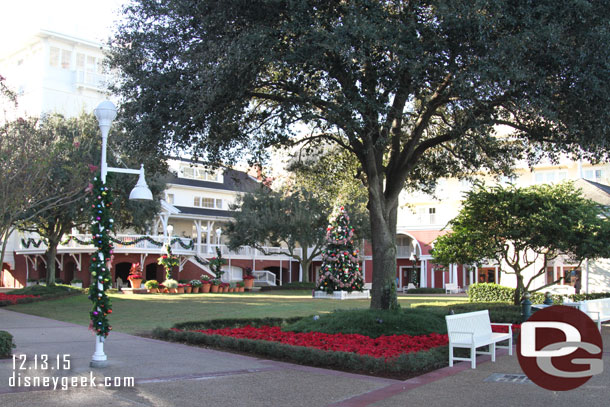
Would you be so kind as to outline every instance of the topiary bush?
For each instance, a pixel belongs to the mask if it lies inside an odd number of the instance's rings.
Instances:
[[[0,359],[7,358],[11,357],[12,353],[12,349],[16,347],[13,341],[13,336],[8,332],[4,331],[0,331]]]

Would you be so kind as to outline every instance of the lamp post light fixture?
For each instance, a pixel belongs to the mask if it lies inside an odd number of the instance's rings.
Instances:
[[[143,164],[138,170],[108,167],[106,155],[108,134],[113,120],[116,118],[117,110],[113,103],[109,101],[105,101],[100,103],[94,111],[96,117],[102,134],[102,145],[100,175],[102,184],[105,189],[106,177],[108,172],[139,174],[139,179],[136,185],[130,194],[129,199],[138,200],[153,200],[152,193],[146,184]],[[95,351],[89,366],[98,368],[107,366],[107,357],[104,351],[104,343],[105,335],[96,333]],[[92,284],[97,283],[97,289],[100,297],[104,295],[104,283],[100,278],[92,278]],[[95,254],[104,265],[108,268],[108,259],[104,257],[102,248],[97,250],[99,251]],[[97,220],[98,230],[105,230],[101,225],[100,216]],[[93,314],[106,312],[98,306]],[[96,272],[91,274],[95,276]]]

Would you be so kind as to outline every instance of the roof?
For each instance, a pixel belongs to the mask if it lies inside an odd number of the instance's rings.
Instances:
[[[200,208],[179,206],[173,206],[179,210],[181,215],[182,214],[199,215],[217,217],[224,217],[229,218],[233,217],[232,211],[224,210],[220,210],[204,208]]]
[[[241,192],[253,192],[260,187],[259,183],[245,172],[234,170],[235,169],[225,168],[223,175],[223,181],[222,183],[185,178],[181,178],[173,174],[167,182],[171,184],[205,188],[221,190],[225,190]]]
[[[602,184],[592,181],[580,178],[574,182],[575,187],[581,189],[583,196],[594,201],[599,204],[606,206],[610,206],[610,186]]]

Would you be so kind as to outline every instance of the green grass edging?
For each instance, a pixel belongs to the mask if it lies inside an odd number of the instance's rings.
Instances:
[[[326,351],[318,349],[289,345],[275,342],[237,338],[215,335],[206,335],[201,333],[186,331],[173,331],[169,329],[157,328],[152,332],[152,336],[157,339],[212,347],[217,349],[230,350],[310,366],[328,368],[379,376],[387,376],[405,378],[416,376],[448,365],[448,346],[435,348],[425,351],[401,355],[387,362],[381,358],[375,358],[370,356],[344,352]],[[194,326],[195,322],[191,323],[176,324],[182,327],[187,327]],[[187,328],[191,329],[206,329],[204,328]]]

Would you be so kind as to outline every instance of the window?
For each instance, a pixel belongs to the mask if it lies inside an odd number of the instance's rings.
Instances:
[[[53,67],[65,69],[71,69],[71,62],[72,52],[68,50],[61,49],[57,47],[50,47],[49,60],[49,65]]]
[[[436,208],[434,207],[421,207],[417,209],[417,222],[421,224],[436,224]]]
[[[71,67],[71,55],[72,55],[71,51],[63,50],[62,49],[61,56],[61,68],[64,69],[70,69]]]
[[[77,53],[76,56],[76,69],[79,70],[83,71],[85,68],[85,55],[81,53]]]
[[[567,179],[567,171],[534,171],[534,183],[537,184],[561,182]]]
[[[167,202],[170,204],[174,204],[174,194],[169,194],[168,192],[167,197]]]
[[[194,206],[197,207],[216,209],[222,209],[223,207],[223,200],[221,199],[217,199],[209,197],[202,197],[196,196],[198,197],[194,197]]]
[[[220,175],[216,172],[210,172],[204,168],[193,167],[189,166],[182,166],[180,172],[182,177],[187,178],[200,180],[205,181],[218,182],[222,182]]]
[[[590,169],[584,171],[584,178],[588,180],[594,181],[598,181],[602,179],[604,174],[602,170],[598,170]]]
[[[56,47],[50,47],[49,64],[53,67],[59,67],[60,55],[60,49]]]
[[[436,208],[429,208],[428,213],[429,211],[429,223],[431,224],[435,224],[436,222]]]

